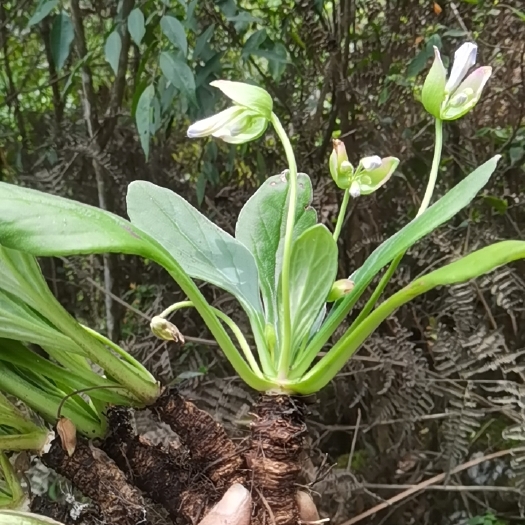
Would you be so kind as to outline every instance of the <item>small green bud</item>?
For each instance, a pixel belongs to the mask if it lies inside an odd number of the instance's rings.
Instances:
[[[328,302],[332,302],[336,301],[340,299],[352,291],[356,283],[348,279],[341,279],[334,282],[326,300]]]
[[[330,157],[329,165],[331,176],[338,187],[345,190],[350,187],[354,170],[353,165],[349,162],[344,143],[340,140],[334,138],[333,143],[333,150]]]
[[[167,341],[171,341],[178,342],[184,344],[185,342],[184,337],[174,324],[170,322],[162,317],[158,316],[154,316],[150,323],[150,327],[153,334],[159,338]]]

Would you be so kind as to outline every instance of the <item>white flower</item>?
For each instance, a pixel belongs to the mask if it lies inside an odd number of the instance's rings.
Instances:
[[[454,120],[460,118],[473,108],[479,100],[485,85],[491,76],[492,68],[488,66],[478,68],[465,78],[468,72],[476,62],[477,46],[473,43],[465,43],[456,51],[450,75],[448,79],[438,49],[434,46],[435,59],[423,86],[422,95],[422,101],[425,109],[435,117],[444,120]]]
[[[265,131],[272,113],[273,103],[269,94],[261,88],[244,83],[221,80],[209,84],[219,89],[234,102],[234,106],[208,118],[196,122],[189,127],[187,133],[188,137],[195,138],[213,136],[232,144],[241,144],[259,138]]]
[[[358,166],[355,170],[349,161],[344,144],[341,140],[333,140],[333,150],[329,162],[329,166],[332,177],[339,188],[349,191],[350,195],[354,198],[372,193],[386,183],[393,174],[399,163],[399,159],[392,157],[382,158],[376,155],[362,158]]]
[[[238,106],[234,106],[203,120],[198,121],[189,127],[187,133],[188,137],[193,138],[197,138],[209,136],[213,136],[221,139],[228,143],[235,144],[241,144],[259,138],[264,132],[268,124],[266,119],[257,114]]]
[[[477,50],[477,45],[473,43],[467,42],[460,47],[455,53],[453,65],[448,79],[446,83],[445,90],[447,93],[451,93],[457,88],[468,72],[473,67],[476,62]]]
[[[382,162],[381,158],[379,156],[375,155],[375,156],[366,157],[361,159],[360,164],[362,168],[366,171],[371,171],[376,169],[381,166]]]

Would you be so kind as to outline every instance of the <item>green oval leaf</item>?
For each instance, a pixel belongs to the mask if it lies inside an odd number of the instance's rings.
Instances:
[[[151,131],[150,127],[152,118],[152,104],[155,94],[155,89],[153,85],[149,85],[144,90],[140,96],[137,105],[135,113],[135,118],[140,141],[147,161],[149,155],[149,151]]]
[[[160,67],[164,75],[169,82],[191,101],[195,101],[195,88],[196,90],[195,79],[193,73],[189,66],[182,60],[172,53],[171,53],[165,51],[160,54]]]
[[[141,9],[137,7],[130,12],[128,19],[128,30],[133,41],[139,46],[145,34],[145,19]]]
[[[306,343],[306,339],[325,302],[337,274],[338,259],[338,252],[336,243],[330,231],[323,224],[317,224],[302,233],[293,244],[290,265],[290,280],[289,284],[291,319],[291,341],[292,347],[296,352]],[[280,281],[278,291],[279,297],[277,304],[282,306],[282,281]],[[283,320],[283,313],[280,312],[279,318]]]
[[[49,15],[54,8],[59,4],[58,0],[41,0],[38,5],[34,13],[30,19],[28,23],[28,28],[40,22]]]
[[[119,33],[115,29],[108,37],[105,44],[105,56],[106,60],[110,65],[115,75],[118,73],[119,63],[122,46],[121,38]]]
[[[145,181],[134,181],[128,186],[127,201],[127,211],[132,223],[159,242],[190,276],[213,284],[235,295],[248,312],[259,314],[262,310],[259,293],[257,268],[253,256],[245,246],[214,224],[184,199],[172,191]]]
[[[262,296],[265,309],[267,322],[273,323],[275,319],[277,286],[282,266],[282,257],[287,210],[288,180],[284,174],[279,174],[268,178],[244,205],[237,220],[235,234],[236,238],[248,248],[254,257],[258,268]],[[301,172],[298,176],[298,192],[294,233],[294,239],[317,222],[317,213],[310,205],[312,200],[312,188],[310,178]]]
[[[71,44],[74,38],[74,29],[70,17],[66,12],[63,11],[55,17],[50,35],[50,41],[51,53],[57,70],[61,70],[69,56]]]
[[[184,56],[187,56],[187,39],[184,27],[178,19],[170,15],[166,15],[161,18],[160,25],[163,33],[170,41],[174,45],[182,52]]]

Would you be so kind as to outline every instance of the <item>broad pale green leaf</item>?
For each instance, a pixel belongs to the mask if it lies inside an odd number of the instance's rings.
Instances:
[[[137,7],[130,12],[128,19],[128,30],[132,39],[136,43],[134,44],[140,45],[145,34],[145,20],[144,15],[140,8]]]
[[[497,155],[476,169],[421,215],[412,221],[382,244],[369,256],[365,262],[350,278],[356,283],[354,289],[334,307],[321,329],[309,344],[301,364],[297,369],[299,374],[306,370],[317,354],[349,312],[376,274],[389,263],[399,254],[407,250],[419,240],[447,221],[468,205],[487,183],[497,166],[500,156]]]
[[[9,510],[0,510],[0,525],[65,525],[48,517],[44,517],[36,514]]]
[[[139,255],[153,260],[165,267],[194,304],[237,372],[252,387],[259,390],[267,390],[272,384],[255,375],[235,348],[228,335],[193,281],[181,268],[174,257],[170,256],[156,241],[124,219],[94,207],[37,191],[5,183],[0,183],[0,245],[41,256],[47,256],[100,253],[121,253]],[[111,366],[115,370],[117,358],[111,355],[104,363],[98,363],[109,372]],[[69,325],[68,328],[78,336],[78,327]],[[116,370],[110,374],[115,380],[120,380]],[[0,334],[0,337],[17,339],[10,334]],[[96,353],[96,345],[90,345],[91,352]],[[79,343],[93,361],[94,357]],[[145,389],[140,395],[146,394]]]
[[[69,56],[71,44],[74,38],[74,30],[73,25],[69,16],[64,10],[55,17],[50,35],[50,41],[51,53],[57,70],[61,70]]]
[[[9,248],[22,251],[38,256],[50,256],[101,253],[121,253],[142,255],[151,258],[151,252],[142,232],[136,228],[128,221],[98,208],[67,199],[7,183],[0,183],[0,244]]]
[[[275,322],[276,292],[282,265],[282,256],[284,237],[286,225],[288,184],[286,176],[282,174],[269,177],[246,203],[240,212],[236,226],[236,238],[248,248],[254,257],[258,268],[261,291],[266,313],[266,322]],[[312,188],[310,178],[301,172],[298,176],[298,192],[294,234],[294,239],[317,222],[316,211],[310,206],[312,199]]]
[[[120,34],[115,29],[108,37],[105,44],[105,56],[106,60],[109,64],[116,76],[118,71],[119,65],[120,56],[122,47],[122,42]]]
[[[165,248],[180,265],[188,275],[213,284],[231,293],[238,298],[249,311],[260,313],[262,309],[259,296],[258,275],[254,258],[244,245],[219,228],[181,197],[172,191],[144,181],[134,181],[128,186],[127,203],[127,211],[132,223],[151,236]]]
[[[346,333],[318,363],[304,377],[297,386],[296,391],[305,394],[316,392],[325,386],[331,380],[371,334],[376,330],[379,325],[400,307],[416,297],[437,287],[465,282],[490,272],[499,267],[520,259],[525,259],[525,241],[502,241],[474,252],[456,261],[446,265],[417,279],[389,298],[380,305],[350,333]]]
[[[57,0],[41,0],[38,5],[34,13],[30,19],[28,23],[28,28],[40,22],[49,15],[54,8],[58,5],[59,1]]]
[[[195,91],[196,87],[195,82],[195,78],[192,71],[186,62],[185,62],[172,53],[165,51],[161,53],[159,61],[160,67],[165,77],[184,95],[190,100],[195,101]]]
[[[187,56],[187,47],[188,49],[187,39],[184,27],[178,19],[172,16],[166,15],[161,18],[160,25],[163,33],[170,41],[174,45],[182,52],[184,56]]]
[[[155,94],[155,89],[153,85],[149,85],[143,91],[139,98],[135,113],[135,118],[140,141],[147,161],[149,156],[150,138],[151,137],[150,128],[152,117],[152,104]]]
[[[323,225],[317,224],[302,233],[295,241],[293,245],[290,264],[290,280],[289,284],[292,333],[291,337],[292,347],[296,349],[304,344],[325,302],[337,274],[338,256],[337,246],[330,231]],[[280,280],[278,289],[279,297],[278,304],[282,306],[282,281]],[[280,319],[284,318],[281,311]]]

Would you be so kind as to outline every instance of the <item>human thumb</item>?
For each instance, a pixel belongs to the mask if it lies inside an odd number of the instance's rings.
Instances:
[[[311,496],[307,493],[303,491],[298,491],[296,494],[296,500],[298,507],[300,520],[306,523],[319,521],[320,518],[315,504]]]
[[[216,504],[198,525],[250,525],[250,521],[252,508],[252,500],[250,492],[241,484],[237,483],[231,486],[220,501]]]

